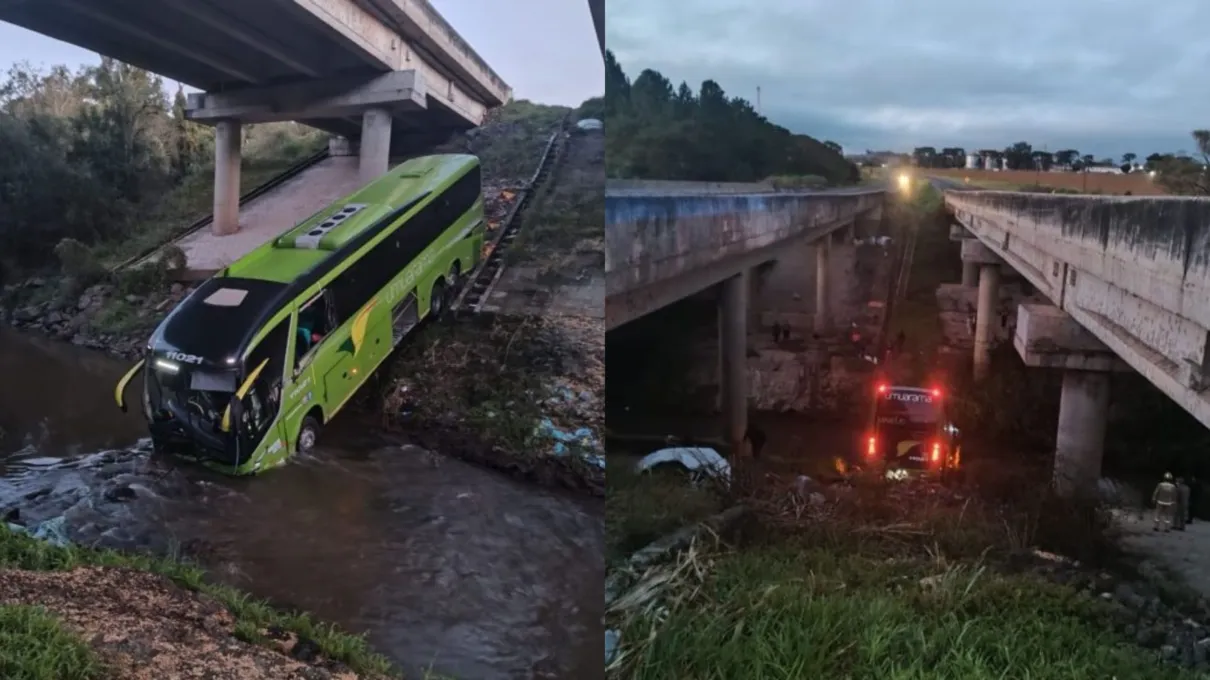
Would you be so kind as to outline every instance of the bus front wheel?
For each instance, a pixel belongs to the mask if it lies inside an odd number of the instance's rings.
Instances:
[[[313,450],[318,439],[320,428],[320,423],[315,417],[308,415],[303,420],[298,437],[297,444],[297,453],[308,453]]]
[[[448,304],[448,293],[444,280],[438,279],[434,284],[430,294],[430,315],[435,319],[439,319],[443,316]]]

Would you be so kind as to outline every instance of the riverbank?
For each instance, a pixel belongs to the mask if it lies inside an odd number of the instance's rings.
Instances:
[[[307,615],[281,612],[234,589],[211,582],[202,570],[187,563],[138,554],[55,546],[13,531],[0,522],[0,641],[0,677],[39,680],[80,680],[161,677],[209,677],[217,679],[371,679],[399,677],[387,659],[370,650],[364,639],[311,620]]]
[[[439,446],[441,451],[530,480],[601,496],[605,495],[605,472],[602,451],[604,376],[604,330],[600,320],[563,316],[510,316],[476,315],[425,327],[413,341],[401,347],[380,394],[385,427],[407,433],[425,448]]]
[[[1119,552],[1109,516],[1097,508],[1024,493],[1038,481],[1023,477],[979,479],[964,487],[874,482],[800,488],[785,482],[761,483],[720,503],[751,508],[750,515],[716,541],[708,537],[640,573],[613,573],[630,582],[610,608],[609,625],[621,634],[621,651],[611,670],[615,677],[638,678],[707,675],[754,678],[816,677],[987,678],[1192,678],[1208,668],[1210,609],[1149,561],[1139,561]]]

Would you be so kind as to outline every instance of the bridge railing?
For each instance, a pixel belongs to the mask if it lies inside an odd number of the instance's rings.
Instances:
[[[712,189],[699,184],[680,183],[661,193],[658,183],[608,183],[606,193],[606,269],[608,294],[625,291],[738,255],[765,248],[789,238],[807,235],[813,231],[825,233],[853,220],[856,215],[882,207],[883,189],[868,189],[813,192],[751,193],[752,185],[714,185]]]

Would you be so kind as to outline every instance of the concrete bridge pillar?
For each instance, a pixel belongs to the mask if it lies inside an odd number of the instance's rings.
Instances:
[[[1101,471],[1110,395],[1110,373],[1132,370],[1098,340],[1062,310],[1046,304],[1021,304],[1019,308],[1014,345],[1025,364],[1030,367],[1063,369],[1063,373],[1052,483],[1058,494],[1069,496],[1094,493]]]
[[[979,266],[978,291],[974,340],[974,376],[976,380],[984,378],[990,367],[990,355],[992,335],[992,328],[996,315],[996,308],[999,297],[1000,270],[998,265],[985,264]]]
[[[1110,395],[1110,374],[1102,371],[1065,370],[1063,376],[1052,483],[1060,494],[1069,496],[1094,490],[1101,471]]]
[[[971,289],[978,285],[979,275],[979,263],[976,261],[968,261],[964,249],[962,275],[961,285]],[[961,225],[954,224],[950,226],[950,240],[964,244],[968,241],[976,239]]]
[[[830,304],[831,295],[829,287],[832,236],[828,235],[818,240],[815,244],[816,271],[814,329],[816,333],[823,334],[830,331],[832,323]]]
[[[719,312],[719,338],[721,411],[726,427],[726,434],[733,456],[741,455],[747,424],[748,405],[747,388],[747,360],[748,302],[750,271],[723,281]]]
[[[239,230],[239,206],[240,184],[241,146],[242,129],[239,120],[222,120],[216,123],[215,150],[215,170],[212,233],[219,236],[231,235]]]
[[[1000,258],[978,240],[968,239],[962,241],[962,258],[965,267],[968,263],[978,269],[978,288],[974,337],[973,367],[975,380],[979,380],[985,377],[989,368],[993,330],[999,299],[1000,269]]]
[[[359,178],[363,186],[386,173],[389,167],[392,119],[389,111],[382,108],[369,108],[362,115],[362,133],[359,149]]]
[[[977,286],[979,282],[979,264],[972,262],[963,262],[961,285],[967,288],[973,288]]]

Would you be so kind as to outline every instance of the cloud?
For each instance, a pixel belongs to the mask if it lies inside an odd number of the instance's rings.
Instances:
[[[670,0],[608,0],[606,43],[632,78],[646,67],[695,86],[705,79],[714,79],[730,94],[754,100],[760,86],[762,112],[786,128],[839,142],[851,150],[924,145],[1001,148],[1021,139],[1052,149],[1071,147],[1099,155],[1191,149],[1190,130],[1210,126],[1210,90],[1203,85],[1210,65],[1210,41],[1204,40],[1204,27],[1210,24],[1210,4],[1200,0],[1017,0],[1013,2],[957,0],[767,0],[757,3],[734,0],[697,0],[688,5]]]

